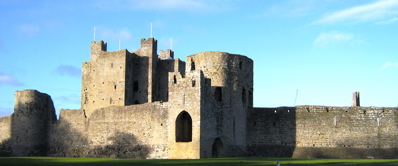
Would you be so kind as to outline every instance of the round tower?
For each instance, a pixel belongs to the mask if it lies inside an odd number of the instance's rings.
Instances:
[[[49,133],[51,125],[56,119],[55,111],[51,97],[48,95],[35,90],[26,90],[22,91],[15,91],[15,97],[14,112],[12,116],[12,156],[45,156],[47,152]]]
[[[214,114],[217,126],[214,126],[214,138],[208,138],[211,140],[216,140],[223,143],[225,148],[221,151],[217,153],[222,154],[229,154],[225,157],[233,156],[240,156],[245,154],[246,148],[246,113],[253,105],[253,60],[245,56],[235,54],[231,54],[223,52],[204,52],[192,55],[187,57],[186,66],[186,72],[197,70],[201,70],[204,74],[205,77],[211,79],[211,93],[213,94],[212,111]],[[224,157],[216,154],[211,155],[214,156]],[[208,144],[214,144],[214,142],[209,142]]]

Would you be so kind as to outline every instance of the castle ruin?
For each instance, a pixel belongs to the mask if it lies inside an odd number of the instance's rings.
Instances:
[[[245,56],[221,52],[204,52],[187,56],[186,62],[174,57],[174,52],[170,50],[158,52],[155,38],[141,39],[141,47],[133,53],[125,49],[107,53],[107,43],[100,41],[92,41],[90,62],[83,62],[82,70],[81,108],[76,110],[62,109],[57,120],[51,96],[35,90],[16,91],[14,113],[10,116],[0,118],[0,152],[16,156],[50,156],[83,157],[141,158],[192,158],[256,156],[273,157],[344,158],[398,158],[398,108],[376,107],[359,107],[359,93],[354,94],[353,107],[304,106],[269,108],[253,108],[253,60]]]

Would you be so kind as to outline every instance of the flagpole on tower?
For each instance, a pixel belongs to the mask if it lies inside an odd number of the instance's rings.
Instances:
[[[152,23],[151,21],[150,28],[150,38],[152,38]]]
[[[96,41],[96,27],[94,25],[94,41]]]
[[[170,50],[172,50],[172,38],[170,38]]]

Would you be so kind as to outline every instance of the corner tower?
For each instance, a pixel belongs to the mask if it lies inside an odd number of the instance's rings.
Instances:
[[[107,52],[107,43],[100,41],[99,42],[91,41],[91,51],[90,62],[84,62],[82,65],[82,95],[81,106],[86,116],[90,116],[93,111],[99,108],[110,106],[124,106],[132,103],[132,95],[126,90],[131,86],[131,82],[128,76],[132,69],[128,63],[133,55],[125,49],[112,52]]]
[[[14,156],[46,156],[49,149],[48,145],[50,134],[51,126],[56,120],[55,109],[53,105],[53,102],[50,96],[35,90],[25,90],[21,91],[15,91],[15,97],[14,112],[12,116],[12,125],[11,129],[12,149],[13,149],[12,154]]]
[[[208,138],[204,138],[202,144],[204,148],[201,152],[203,157],[226,157],[241,156],[246,154],[246,119],[247,113],[253,106],[253,61],[249,58],[245,56],[235,54],[231,54],[223,52],[204,52],[192,55],[187,57],[186,68],[186,72],[189,72],[199,70],[203,71],[205,77],[211,80],[211,94],[208,98],[212,100],[205,105],[211,105],[211,111],[207,114],[214,114],[214,126],[202,127],[208,129],[202,131],[201,135],[208,136]],[[203,125],[213,123],[209,122]]]

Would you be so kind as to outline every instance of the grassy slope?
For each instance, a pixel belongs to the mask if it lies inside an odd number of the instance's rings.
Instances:
[[[255,166],[264,165],[275,166],[277,158],[235,158],[213,159],[187,160],[156,160],[134,159],[117,159],[95,158],[66,158],[44,157],[0,157],[0,165],[33,165],[37,166],[54,165],[64,166],[75,165],[87,166],[92,165],[108,165],[112,166],[135,165],[145,165],[149,166],[164,165],[199,165],[212,166],[232,165],[246,166]],[[375,165],[398,165],[398,159],[301,159],[281,158],[279,162],[281,166],[290,165],[288,166],[299,165],[362,165],[366,166]]]

